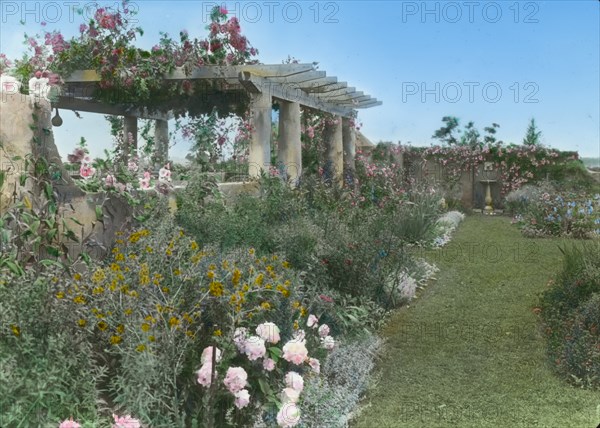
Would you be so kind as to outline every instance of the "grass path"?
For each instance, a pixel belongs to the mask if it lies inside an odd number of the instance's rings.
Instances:
[[[387,340],[386,349],[379,364],[377,380],[364,401],[365,408],[353,423],[354,427],[551,427],[596,427],[600,422],[600,393],[571,387],[553,375],[545,354],[545,342],[539,331],[537,317],[532,311],[550,276],[560,268],[561,256],[557,246],[559,240],[532,240],[523,238],[507,218],[470,216],[459,228],[450,244],[443,249],[425,252],[424,256],[439,266],[438,279],[409,307],[399,310],[381,333]]]

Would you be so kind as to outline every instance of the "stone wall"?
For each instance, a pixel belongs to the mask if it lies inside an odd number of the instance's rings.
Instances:
[[[63,221],[76,235],[83,242],[77,243],[68,241],[64,242],[73,258],[83,250],[100,258],[110,249],[116,238],[116,232],[125,229],[131,222],[132,210],[125,199],[113,194],[87,194],[75,185],[63,165],[54,141],[51,119],[52,113],[50,103],[44,100],[38,100],[34,106],[29,97],[21,94],[12,94],[0,93],[1,98],[0,107],[0,168],[5,178],[0,194],[0,214],[4,213],[15,202],[22,200],[26,197],[31,201],[37,193],[32,180],[27,180],[26,185],[20,186],[19,177],[32,171],[31,165],[29,171],[25,170],[25,158],[43,158],[51,165],[50,175],[59,205],[58,215],[61,234]],[[101,207],[101,215],[97,216],[97,207]]]

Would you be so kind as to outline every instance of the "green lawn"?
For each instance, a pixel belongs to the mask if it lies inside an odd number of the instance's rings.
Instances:
[[[557,247],[558,239],[531,240],[523,238],[506,217],[470,216],[459,228],[452,241],[446,248],[424,253],[427,259],[436,263],[440,269],[437,281],[422,293],[409,307],[398,310],[381,334],[389,341],[380,362],[376,380],[363,403],[365,407],[352,426],[369,428],[380,427],[596,427],[600,422],[600,392],[572,388],[554,375],[545,355],[545,342],[540,333],[537,315],[532,311],[549,278],[560,268],[561,255]]]

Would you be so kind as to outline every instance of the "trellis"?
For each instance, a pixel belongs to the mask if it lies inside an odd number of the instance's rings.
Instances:
[[[325,138],[327,162],[336,177],[341,178],[342,174],[354,169],[356,137],[351,121],[356,114],[356,110],[379,106],[382,102],[321,71],[316,69],[314,64],[278,64],[272,65],[256,64],[233,66],[205,66],[196,68],[189,73],[180,68],[163,77],[165,81],[180,81],[184,80],[209,82],[219,88],[218,92],[205,91],[194,95],[201,98],[208,108],[217,102],[225,101],[233,105],[243,98],[249,99],[253,132],[249,148],[249,172],[252,177],[259,176],[261,171],[270,169],[271,110],[274,99],[280,104],[279,128],[280,134],[277,166],[289,179],[296,180],[302,172],[300,106],[332,114],[335,119],[326,127]],[[135,139],[137,135],[137,118],[155,119],[155,139],[158,158],[166,160],[168,155],[168,120],[173,116],[172,111],[174,104],[167,101],[151,109],[122,103],[111,104],[95,101],[92,95],[101,79],[95,70],[78,70],[66,78],[63,93],[56,104],[58,108],[120,116],[124,117],[125,135],[131,132]]]

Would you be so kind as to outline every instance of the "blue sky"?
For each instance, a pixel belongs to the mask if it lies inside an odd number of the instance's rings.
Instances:
[[[593,0],[569,1],[474,1],[468,2],[377,1],[309,2],[267,1],[210,2],[190,1],[143,1],[131,2],[139,12],[137,18],[146,32],[139,45],[150,48],[158,39],[160,30],[175,35],[184,28],[193,36],[204,37],[210,4],[224,4],[241,22],[243,32],[260,52],[259,59],[264,63],[280,63],[290,55],[304,62],[318,62],[320,69],[383,101],[383,105],[359,112],[364,134],[375,142],[382,140],[423,145],[431,145],[431,137],[445,115],[458,116],[464,124],[471,120],[480,129],[494,122],[500,124],[498,137],[507,142],[521,142],[530,118],[534,117],[542,133],[542,143],[559,149],[579,151],[582,156],[600,157],[600,2]],[[80,20],[69,16],[68,4],[89,5],[88,1],[27,2],[1,0],[2,10],[0,37],[0,51],[11,57],[20,56],[23,49],[22,34],[39,32],[41,20],[47,21],[47,29],[59,28],[67,35],[76,33]],[[63,111],[64,125],[55,131],[61,154],[65,155],[83,135],[100,155],[100,147],[109,147],[108,126],[101,115],[83,114],[85,120],[76,120],[72,113]],[[172,151],[177,158],[185,155],[187,147],[180,145]],[[116,1],[101,2],[112,6]]]

